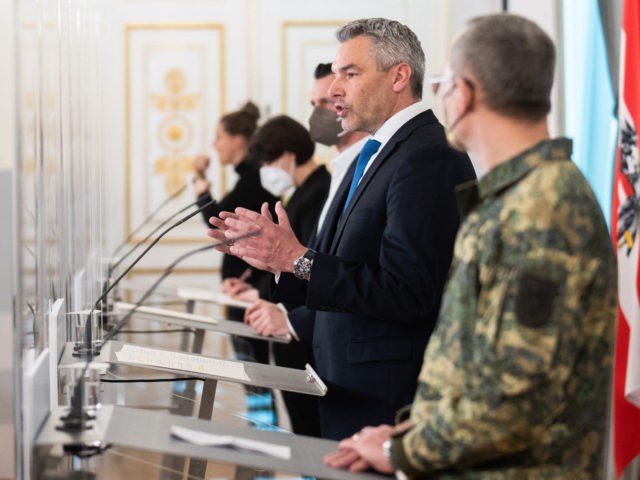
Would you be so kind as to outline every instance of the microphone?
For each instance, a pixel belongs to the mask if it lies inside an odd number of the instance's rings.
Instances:
[[[167,267],[163,273],[144,293],[138,301],[116,324],[113,330],[106,334],[101,343],[101,346],[118,334],[128,320],[154,291],[159,285],[173,270],[178,264],[190,256],[218,247],[231,245],[236,241],[246,239],[258,235],[259,231],[256,230],[239,236],[233,239],[224,240],[188,251],[179,257]]]
[[[214,203],[216,202],[213,199],[204,205],[196,210],[183,217],[160,233],[147,247],[141,254],[137,256],[134,260],[110,286],[104,290],[92,307],[87,318],[85,330],[85,344],[76,348],[75,356],[82,356],[93,353],[93,344],[91,338],[92,334],[91,319],[94,311],[100,306],[102,302],[106,300],[107,296],[113,289],[146,254],[164,236],[173,229],[182,224]]]
[[[180,262],[192,255],[221,246],[230,245],[235,241],[255,236],[260,231],[253,231],[235,238],[218,242],[186,252],[171,263],[162,274],[145,292],[135,305],[119,320],[111,331],[101,341],[100,347],[117,335],[135,312]],[[84,411],[83,406],[84,377],[91,363],[97,354],[95,350],[91,350],[88,354],[85,364],[76,381],[70,402],[70,409],[68,414],[61,418],[63,424],[55,428],[62,431],[75,432],[84,430],[86,426],[85,421],[94,419],[95,417]],[[77,454],[81,451],[86,456],[101,452],[106,446],[98,443],[88,445],[78,444],[80,445],[65,446],[65,450]]]

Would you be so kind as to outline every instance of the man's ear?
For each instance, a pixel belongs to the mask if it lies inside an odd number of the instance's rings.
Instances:
[[[392,67],[394,71],[393,83],[392,84],[394,92],[398,93],[409,87],[409,83],[412,72],[411,67],[406,63],[401,63]]]
[[[465,106],[465,110],[469,110],[473,108],[475,99],[475,93],[474,88],[468,81],[461,77],[456,77],[456,86],[461,104]]]

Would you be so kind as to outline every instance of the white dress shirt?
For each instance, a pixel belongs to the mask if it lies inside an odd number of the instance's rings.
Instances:
[[[325,219],[336,192],[353,160],[355,160],[363,146],[370,137],[367,136],[348,147],[331,160],[330,166],[331,172],[331,177],[330,188],[322,210],[319,217],[317,229],[317,233],[320,232]]]

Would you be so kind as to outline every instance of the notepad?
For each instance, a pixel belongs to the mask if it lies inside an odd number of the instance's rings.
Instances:
[[[132,345],[124,345],[121,350],[115,353],[117,360],[121,362],[130,364],[152,366],[194,373],[199,373],[249,382],[250,378],[246,373],[243,363],[181,352],[156,349]]]
[[[283,445],[278,445],[270,443],[228,435],[218,435],[174,425],[169,428],[172,435],[183,440],[196,445],[205,446],[230,447],[264,454],[269,456],[287,460],[291,458],[291,447]]]

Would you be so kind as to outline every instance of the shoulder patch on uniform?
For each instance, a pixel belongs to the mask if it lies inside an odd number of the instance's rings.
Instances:
[[[515,311],[518,321],[525,326],[532,328],[543,327],[549,320],[553,310],[554,302],[558,292],[558,285],[553,281],[528,271],[523,271],[520,276],[516,301]]]

